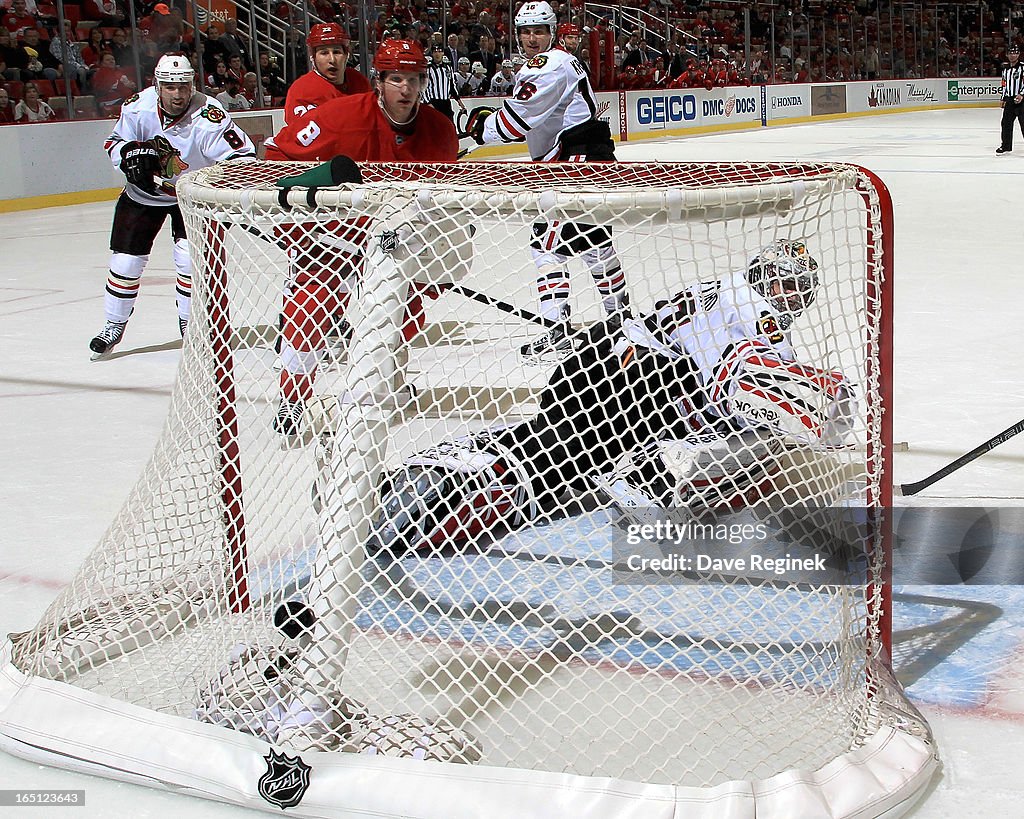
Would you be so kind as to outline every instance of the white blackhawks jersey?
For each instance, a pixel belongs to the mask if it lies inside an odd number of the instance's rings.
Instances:
[[[123,106],[118,121],[104,146],[115,168],[120,169],[122,147],[126,142],[153,140],[160,155],[161,176],[172,185],[184,171],[208,167],[219,161],[241,157],[256,157],[255,148],[246,133],[236,126],[221,104],[201,93],[196,93],[185,112],[173,120],[167,118],[158,109],[157,89],[148,87],[128,100]],[[140,204],[166,206],[176,204],[174,193],[161,189],[153,196],[128,182],[124,188],[129,198]]]
[[[526,141],[529,153],[534,161],[551,161],[557,158],[560,151],[559,138],[564,131],[596,118],[597,107],[586,69],[576,57],[563,50],[556,48],[534,56],[519,70],[511,97],[504,101],[500,109],[486,120],[483,135],[484,143]]]
[[[770,347],[784,360],[795,361],[796,355],[787,337],[781,329],[782,323],[776,309],[748,283],[745,272],[739,271],[717,281],[698,283],[657,307],[656,311],[646,319],[628,319],[623,324],[623,334],[628,343],[644,347],[674,359],[686,356],[693,362],[713,404],[727,396],[718,394],[715,385],[721,381],[733,353],[742,355],[744,347],[753,342]]]
[[[491,83],[488,92],[488,96],[505,96],[511,94],[517,80],[515,75],[506,77],[502,72],[497,72],[491,79]]]

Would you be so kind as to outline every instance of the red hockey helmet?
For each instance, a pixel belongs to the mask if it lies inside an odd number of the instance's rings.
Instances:
[[[427,61],[423,51],[418,42],[410,40],[389,40],[381,45],[374,58],[373,67],[380,74],[386,71],[398,71],[424,73],[427,67]]]
[[[581,32],[579,27],[572,23],[561,23],[557,29],[557,36],[559,39],[565,36],[580,36]]]
[[[340,45],[350,48],[350,38],[348,33],[340,24],[332,22],[313,25],[306,40],[308,48],[311,54],[318,48],[323,46]]]

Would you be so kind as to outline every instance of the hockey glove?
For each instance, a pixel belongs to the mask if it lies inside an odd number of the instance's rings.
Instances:
[[[129,182],[149,194],[155,194],[157,190],[157,184],[153,176],[160,172],[160,160],[159,155],[152,141],[129,141],[121,149],[121,169]]]
[[[488,118],[495,113],[494,109],[484,106],[475,108],[469,112],[466,127],[466,134],[471,137],[479,145],[484,144],[483,136],[485,124]]]

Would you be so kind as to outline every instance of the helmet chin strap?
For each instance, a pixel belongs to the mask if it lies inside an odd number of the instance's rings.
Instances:
[[[403,127],[407,127],[413,123],[418,113],[420,101],[417,99],[413,107],[409,118],[405,122],[400,122],[390,115],[385,106],[383,98],[383,90],[378,96],[378,104],[384,115],[392,125],[399,128]]]

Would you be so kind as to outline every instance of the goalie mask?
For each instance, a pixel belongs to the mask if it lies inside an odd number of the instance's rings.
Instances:
[[[799,239],[781,239],[763,248],[748,264],[747,278],[751,286],[770,303],[777,312],[783,329],[788,329],[794,319],[813,303],[819,283],[817,261],[809,254],[803,241]]]

